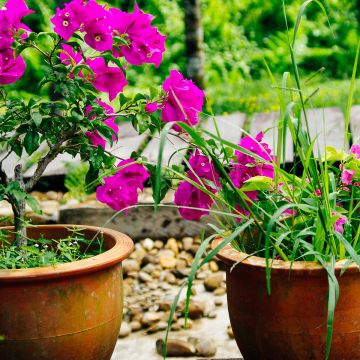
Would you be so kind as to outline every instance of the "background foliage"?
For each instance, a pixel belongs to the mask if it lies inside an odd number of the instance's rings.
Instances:
[[[278,109],[277,101],[264,65],[265,58],[274,73],[280,77],[284,71],[291,71],[291,61],[288,50],[286,29],[282,7],[282,0],[265,1],[261,0],[202,0],[202,10],[205,44],[208,105],[216,113],[243,111],[250,113],[257,111],[269,111]],[[360,0],[320,0],[327,10],[331,25],[328,25],[326,17],[316,5],[309,6],[298,36],[296,53],[302,75],[306,77],[324,67],[325,71],[314,79],[310,85],[310,92],[320,86],[320,90],[313,99],[313,106],[325,106],[342,105],[344,95],[348,90],[348,84],[342,80],[348,79],[351,75],[359,33],[360,9]],[[162,82],[171,67],[185,72],[184,26],[182,0],[137,0],[138,5],[145,11],[157,16],[154,22],[167,37],[167,51],[163,62],[159,69],[152,66],[138,68],[134,67],[128,68],[129,80],[136,79],[137,86],[146,86]],[[45,20],[51,17],[58,5],[65,1],[53,0],[27,0],[28,5],[37,12],[26,19],[28,24],[34,31],[47,30],[49,23]],[[21,93],[38,93],[32,86],[35,80],[42,77],[42,73],[33,71],[29,64],[26,76],[14,86]],[[286,0],[288,22],[291,34],[302,1],[298,0]],[[108,4],[132,11],[135,0],[107,0]],[[34,65],[40,60],[32,55],[26,60]],[[355,101],[360,103],[360,92],[356,92]]]

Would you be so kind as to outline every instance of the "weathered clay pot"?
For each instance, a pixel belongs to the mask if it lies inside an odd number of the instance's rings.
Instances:
[[[131,253],[133,246],[131,239],[124,234],[109,229],[86,226],[84,232],[85,236],[90,239],[99,231],[103,232],[106,252],[91,258],[52,267],[12,270],[0,270],[0,337],[0,360],[109,360],[114,349],[122,318],[123,300],[121,262]],[[48,238],[60,239],[68,236],[70,225],[50,225],[28,228],[28,236],[35,239],[41,234]]]
[[[217,256],[226,264],[228,308],[231,323],[237,344],[245,360],[324,360],[326,349],[327,307],[328,282],[326,272],[319,264],[310,262],[294,262],[290,273],[290,263],[277,260],[273,261],[271,275],[271,296],[266,293],[265,259],[240,253],[228,245]],[[336,264],[336,271],[340,286],[340,297],[335,311],[335,315],[330,359],[337,360],[351,360],[360,359],[360,275],[358,267],[352,264],[340,278],[340,271],[344,261]],[[221,240],[215,240],[211,246],[215,247]]]

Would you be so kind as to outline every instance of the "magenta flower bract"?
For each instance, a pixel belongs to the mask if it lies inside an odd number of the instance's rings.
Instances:
[[[64,51],[65,52],[62,51],[59,56],[62,63],[66,65],[69,65],[73,63],[76,64],[78,64],[83,61],[83,60],[82,56],[80,52],[74,51],[73,47],[67,44],[62,44],[62,48]]]
[[[28,31],[32,31],[25,25],[21,21],[23,17],[30,14],[34,12],[28,8],[24,0],[8,0],[5,5],[0,11],[0,50],[4,49],[9,48],[14,40],[14,37],[18,35],[18,30],[21,29]]]
[[[211,196],[210,196],[186,181],[180,183],[178,188],[175,193],[174,202],[179,208],[179,212],[182,217],[187,220],[199,220],[203,215],[207,215],[211,212],[209,210],[214,202]],[[205,210],[200,210],[190,209],[188,207],[203,209]],[[208,190],[213,191],[213,188]]]
[[[155,102],[147,102],[146,106],[145,107],[145,111],[149,113],[153,113],[157,111],[159,107],[157,103]]]
[[[352,170],[343,169],[342,173],[341,174],[341,180],[344,185],[350,185],[352,184],[352,180],[354,176],[355,172],[356,171]]]
[[[191,80],[186,80],[181,73],[173,69],[168,77],[163,84],[163,89],[167,94],[167,98],[164,103],[164,107],[162,111],[162,120],[165,122],[174,122],[179,121],[187,123],[189,125],[195,125],[199,122],[198,114],[202,109],[204,98],[204,92],[197,87]],[[174,128],[177,132],[181,130],[180,126],[175,125]]]
[[[75,0],[71,2],[66,4],[65,5],[64,9],[57,8],[56,13],[51,21],[54,25],[54,31],[66,41],[70,39],[74,32],[80,29],[81,21],[82,23],[81,17],[81,13],[84,8],[84,1],[80,0]]]
[[[10,49],[0,51],[0,84],[3,85],[11,84],[15,82],[22,77],[25,71],[26,65],[23,59],[19,56],[15,58],[14,50]]]
[[[157,67],[159,66],[162,60],[162,55],[165,50],[164,42],[165,43],[166,36],[160,34],[156,27],[151,26],[152,16],[141,11],[135,3],[134,13],[127,13],[115,8],[110,9],[113,19],[113,26],[114,34],[120,36],[125,34],[127,35],[126,39],[129,44],[127,45],[120,46],[120,50],[127,61],[131,64],[136,65],[140,65],[144,63],[153,63]],[[116,51],[114,55],[119,55]]]
[[[344,215],[340,215],[340,217],[335,221],[334,226],[334,230],[342,234],[344,231],[343,225],[347,223],[346,218]],[[332,214],[332,216],[338,216],[339,214],[337,212],[333,211]]]
[[[146,168],[142,165],[137,163],[132,159],[122,160],[118,165],[119,169],[115,175],[105,178],[104,179],[104,185],[98,187],[96,191],[97,199],[101,202],[105,203],[113,209],[118,211],[137,204],[138,202],[138,189],[143,190],[144,182],[149,178],[149,174]]]
[[[103,58],[100,57],[92,60],[90,59],[87,60],[87,65],[91,68],[95,75],[96,76],[92,79],[90,81],[96,90],[101,91],[107,92],[109,95],[109,100],[112,101],[118,94],[118,93],[122,92],[124,88],[128,83],[122,70],[117,67],[108,66]]]
[[[360,145],[353,144],[355,145],[352,145],[350,152],[355,155],[356,158],[359,159],[360,159]]]
[[[84,39],[87,44],[94,49],[98,51],[104,51],[111,50],[113,45],[112,30],[112,22],[113,22],[111,13],[102,6],[97,3],[93,0],[91,0],[84,6],[84,18],[82,21],[84,27],[80,30],[86,33]]]
[[[120,178],[115,175],[105,178],[104,179],[104,184],[96,188],[96,194],[97,200],[108,205],[111,208],[117,211],[122,210],[130,206],[136,205],[138,201],[138,196],[137,189],[129,186]]]
[[[106,145],[106,141],[96,130],[92,132],[88,131],[85,134],[91,141],[93,145],[97,147],[99,145],[105,149]],[[111,116],[104,120],[105,124],[110,128],[117,134],[118,132],[118,126],[115,122],[115,116]],[[114,112],[113,108],[109,105],[99,99],[96,99],[97,103],[102,107],[103,107],[104,111],[106,114],[110,114]],[[85,110],[85,115],[88,116],[92,110],[92,106],[87,106]],[[89,117],[91,121],[92,120],[95,119],[95,115]],[[114,135],[112,137],[114,142],[118,138]]]
[[[127,159],[120,162],[117,167],[121,167],[116,174],[116,176],[120,177],[128,186],[138,188],[143,191],[143,185],[149,177],[149,173],[147,169],[142,165],[137,163],[132,159]]]
[[[189,175],[195,175],[192,173],[194,173],[200,178],[206,179],[213,182],[218,185],[220,185],[218,179],[219,179],[219,175],[216,171],[212,162],[204,155],[203,156],[197,148],[195,152],[189,159],[189,164],[191,168],[188,172]]]

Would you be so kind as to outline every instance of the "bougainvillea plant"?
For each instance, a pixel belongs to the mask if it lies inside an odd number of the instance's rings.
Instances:
[[[119,9],[101,5],[94,0],[74,0],[57,9],[56,13],[51,20],[54,32],[35,33],[23,23],[23,17],[34,12],[27,7],[25,0],[8,0],[0,12],[0,126],[0,144],[1,148],[0,169],[0,199],[10,202],[14,213],[15,242],[19,249],[27,245],[25,210],[26,203],[38,212],[37,203],[30,193],[48,166],[59,154],[67,153],[90,164],[86,179],[88,188],[96,189],[97,199],[115,210],[122,210],[137,203],[138,195],[155,170],[153,165],[146,165],[135,153],[131,159],[118,159],[109,152],[109,148],[117,141],[124,122],[131,121],[138,132],[153,134],[160,131],[166,122],[172,122],[180,130],[176,122],[183,122],[194,126],[198,121],[198,113],[202,109],[204,94],[189,80],[184,79],[183,75],[173,69],[161,88],[153,88],[128,98],[123,93],[128,84],[126,69],[130,66],[160,66],[165,48],[165,38],[152,23],[153,16],[145,13],[136,5],[132,13],[123,12]],[[22,57],[23,51],[40,53],[42,60],[41,67],[47,71],[37,88],[47,87],[50,97],[33,98],[29,101],[12,97],[5,85],[14,83],[25,74],[26,64]],[[12,152],[23,160],[37,151],[42,151],[33,176],[24,179],[24,171],[21,164],[15,164],[13,171],[7,173],[3,164]]]

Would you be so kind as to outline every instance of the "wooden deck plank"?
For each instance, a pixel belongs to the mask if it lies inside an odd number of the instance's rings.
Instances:
[[[342,112],[339,108],[324,108],[320,109],[311,109],[307,111],[307,114],[311,140],[318,136],[317,140],[314,146],[315,157],[320,152],[321,156],[324,156],[326,146],[332,146],[339,150],[344,147],[345,118]],[[347,143],[347,150],[349,146]]]
[[[273,151],[273,155],[276,153],[277,139],[277,135],[279,116],[279,112],[270,112],[268,113],[255,113],[252,118],[250,124],[250,128],[249,132],[252,136],[256,136],[261,130],[264,134],[264,142],[268,144]],[[285,162],[289,163],[293,162],[294,154],[293,147],[293,143],[291,137],[290,131],[288,129],[286,139],[286,143]]]
[[[352,107],[350,115],[350,128],[352,135],[352,143],[355,144],[360,144],[360,105],[357,105]]]
[[[216,121],[220,134],[222,138],[235,144],[238,144],[242,135],[242,128],[244,124],[246,119],[246,115],[242,113],[237,112],[229,115],[217,116]],[[209,118],[203,127],[203,128],[212,134],[217,135],[215,124],[213,118]]]

